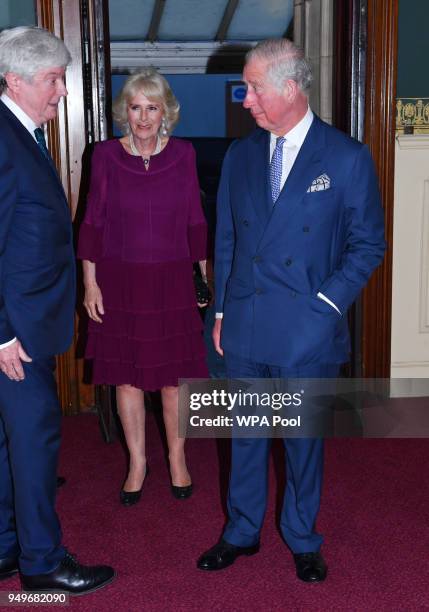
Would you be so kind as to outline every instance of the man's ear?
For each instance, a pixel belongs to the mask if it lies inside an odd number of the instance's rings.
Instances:
[[[4,76],[5,82],[6,80],[7,87],[11,92],[15,93],[20,90],[20,86],[22,79],[22,77],[17,74],[13,72],[7,72]]]
[[[286,82],[284,91],[286,99],[290,103],[294,101],[296,97],[298,89],[298,87],[297,82],[292,79],[288,79]]]

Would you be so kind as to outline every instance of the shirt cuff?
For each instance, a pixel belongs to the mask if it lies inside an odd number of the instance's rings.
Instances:
[[[222,319],[223,317],[223,313],[221,312],[216,312],[215,315],[215,319]]]
[[[17,338],[16,337],[11,340],[5,343],[1,344],[0,345],[0,350],[6,348],[11,345],[15,342],[16,342]]]
[[[321,292],[317,292],[317,297],[321,299],[327,303],[337,311],[340,315],[342,314],[336,305],[328,298],[323,294]]]

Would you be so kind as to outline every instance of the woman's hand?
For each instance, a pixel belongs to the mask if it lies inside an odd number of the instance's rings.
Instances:
[[[90,318],[96,322],[103,323],[100,315],[104,315],[104,311],[102,294],[99,287],[96,283],[92,283],[85,287],[85,292],[84,305],[87,312]]]

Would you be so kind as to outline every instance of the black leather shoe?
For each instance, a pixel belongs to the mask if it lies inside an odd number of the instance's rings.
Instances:
[[[84,566],[78,563],[76,559],[69,553],[67,553],[55,571],[46,574],[32,575],[21,575],[22,586],[25,591],[57,591],[66,592],[72,595],[81,595],[92,592],[108,584],[114,579],[115,575],[113,568],[106,566]]]
[[[296,574],[298,578],[306,582],[319,582],[324,581],[327,575],[327,566],[322,556],[319,552],[313,552],[309,553],[293,554],[296,568]]]
[[[61,476],[57,476],[57,488],[58,488],[64,485],[66,481],[65,477]]]
[[[222,539],[221,539],[219,543],[201,555],[197,562],[197,568],[210,571],[221,570],[233,564],[238,556],[243,555],[250,556],[259,552],[259,543],[250,547],[239,547],[231,544]]]
[[[6,557],[1,559],[0,560],[0,580],[6,579],[16,574],[19,570],[17,557]]]
[[[140,500],[144,483],[149,472],[149,466],[147,465],[144,479],[142,485],[140,489],[136,491],[132,491],[128,492],[122,489],[120,492],[120,500],[121,504],[127,507],[137,504]]]
[[[177,499],[185,499],[190,498],[193,492],[193,486],[191,483],[190,485],[184,486],[179,486],[171,485],[171,489],[173,496]]]
[[[142,490],[142,488],[136,491],[129,492],[122,490],[120,492],[120,501],[122,505],[128,507],[136,504],[140,501]]]

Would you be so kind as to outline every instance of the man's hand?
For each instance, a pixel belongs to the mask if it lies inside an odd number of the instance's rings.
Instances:
[[[212,332],[212,337],[214,344],[216,352],[222,356],[224,355],[223,350],[220,345],[221,328],[222,324],[222,319],[218,317],[215,321]]]
[[[103,300],[101,291],[99,287],[96,283],[92,283],[86,286],[85,291],[84,305],[89,316],[93,320],[99,323],[102,323],[102,320],[100,316],[105,314],[103,304]]]
[[[15,342],[7,347],[0,350],[0,370],[10,379],[16,381],[22,381],[25,377],[23,367],[21,361],[27,362],[28,363],[32,361],[32,360],[23,349],[18,339]]]

